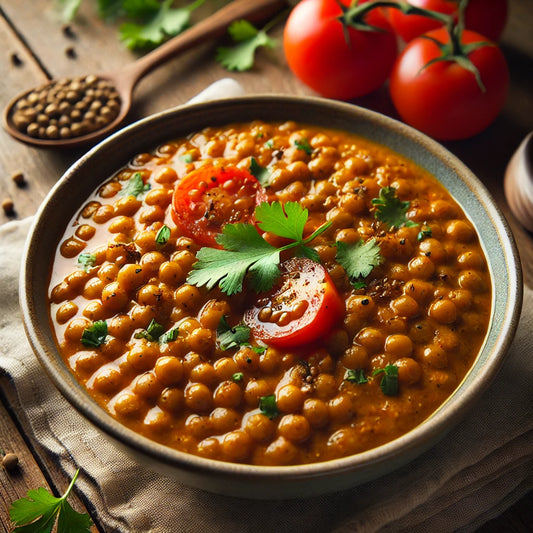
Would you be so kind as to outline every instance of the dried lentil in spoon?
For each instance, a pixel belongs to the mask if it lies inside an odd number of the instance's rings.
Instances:
[[[35,89],[25,95],[16,102],[11,119],[13,124],[18,131],[31,137],[45,139],[64,139],[81,136],[102,128],[109,124],[118,115],[120,108],[120,97],[114,86],[108,81],[93,75],[71,79],[62,79],[50,84]]]

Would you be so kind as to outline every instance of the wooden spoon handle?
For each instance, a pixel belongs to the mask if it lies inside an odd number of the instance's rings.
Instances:
[[[208,17],[134,62],[120,70],[120,77],[126,78],[122,81],[130,83],[131,89],[146,74],[170,58],[210,39],[222,36],[231,22],[243,18],[255,23],[272,15],[288,4],[283,0],[235,0]]]

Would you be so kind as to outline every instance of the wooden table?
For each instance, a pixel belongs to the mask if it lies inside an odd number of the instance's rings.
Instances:
[[[71,32],[65,31],[51,0],[1,0],[0,5],[0,46],[1,50],[0,103],[2,108],[17,94],[51,78],[86,74],[114,69],[134,60],[135,56],[119,43],[115,27],[103,23],[95,14],[95,2],[85,0]],[[510,65],[511,85],[507,104],[500,116],[490,128],[473,139],[446,144],[448,148],[462,159],[490,189],[510,222],[521,252],[527,284],[533,286],[533,236],[522,228],[513,217],[505,201],[502,184],[505,167],[513,151],[529,131],[533,130],[533,40],[530,35],[533,24],[533,2],[529,0],[510,0],[510,17],[502,41],[502,47]],[[15,210],[11,216],[0,211],[0,224],[32,215],[49,190],[67,168],[82,154],[83,150],[57,151],[32,148],[14,140],[3,129],[0,133],[0,197],[13,199]],[[69,483],[39,446],[20,429],[8,391],[0,391],[0,451],[15,450],[20,458],[20,467],[13,475],[0,468],[0,531],[11,531],[7,511],[12,501],[25,495],[28,489],[44,486],[61,493]],[[127,120],[132,121],[157,111],[183,103],[213,81],[230,75],[214,61],[214,43],[206,43],[200,47],[171,61],[144,79],[137,88],[134,108]],[[260,52],[253,71],[231,75],[240,82],[248,93],[313,94],[297,81],[288,70],[280,47],[276,52]],[[523,532],[533,530],[533,497],[531,493],[497,519],[485,525],[483,531],[512,531]],[[384,89],[355,103],[395,116],[394,111]],[[13,181],[12,175],[22,171],[27,183],[22,188]],[[80,511],[85,508],[83,502],[75,500],[74,504]],[[225,2],[216,0],[209,4],[218,8]],[[277,27],[273,35],[281,35],[281,27]],[[98,525],[97,511],[91,516]],[[103,531],[96,525],[94,531]]]

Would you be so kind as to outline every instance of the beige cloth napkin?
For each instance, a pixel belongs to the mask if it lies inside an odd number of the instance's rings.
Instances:
[[[76,486],[87,505],[94,508],[106,532],[134,533],[229,532],[336,532],[399,531],[420,532],[473,531],[487,521],[498,515],[533,488],[533,295],[533,291],[526,287],[523,314],[514,343],[499,375],[465,420],[447,434],[439,444],[405,467],[372,482],[340,493],[299,500],[264,502],[220,496],[187,487],[148,469],[117,449],[71,407],[55,388],[44,373],[25,339],[19,311],[17,291],[21,251],[32,219],[27,219],[0,226],[0,383],[18,401],[15,410],[25,431],[36,439],[70,477],[80,467],[81,473]],[[197,100],[238,94],[243,91],[234,81],[225,80],[211,87]]]

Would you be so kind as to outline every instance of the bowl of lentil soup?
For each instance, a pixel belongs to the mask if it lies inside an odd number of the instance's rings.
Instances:
[[[92,149],[67,171],[41,206],[27,242],[21,277],[21,307],[30,344],[53,382],[73,406],[115,443],[154,468],[194,486],[229,495],[259,498],[301,497],[344,489],[388,473],[428,449],[464,416],[497,373],[516,328],[521,305],[521,276],[518,255],[508,226],[485,188],[460,161],[431,139],[399,122],[356,106],[314,98],[258,96],[181,107],[154,115],[118,132]]]

